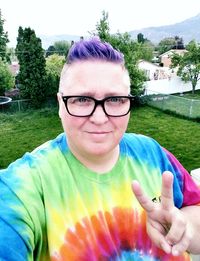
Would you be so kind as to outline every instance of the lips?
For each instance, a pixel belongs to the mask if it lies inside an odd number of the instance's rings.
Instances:
[[[101,135],[111,133],[111,131],[87,131],[87,133],[92,134],[96,135],[94,134],[98,135]]]

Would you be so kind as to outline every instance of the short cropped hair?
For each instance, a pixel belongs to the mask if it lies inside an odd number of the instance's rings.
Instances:
[[[94,37],[87,40],[81,40],[73,44],[68,53],[66,64],[71,64],[77,61],[92,60],[101,60],[115,63],[124,65],[124,55],[120,52],[117,50],[113,48],[113,46],[106,42],[101,41],[98,37]]]
[[[117,50],[110,44],[106,42],[101,41],[98,37],[94,37],[87,40],[81,40],[77,42],[73,43],[68,53],[67,59],[62,70],[60,79],[59,88],[59,92],[62,92],[62,90],[65,85],[65,76],[67,73],[69,67],[73,64],[77,62],[88,61],[102,61],[109,62],[120,65],[124,69],[126,77],[127,84],[130,89],[130,78],[127,70],[125,67],[125,63],[124,56],[121,52]]]

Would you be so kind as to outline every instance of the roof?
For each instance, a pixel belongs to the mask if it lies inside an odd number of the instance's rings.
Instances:
[[[188,51],[185,49],[170,49],[170,50],[160,55],[159,57],[168,56],[174,53],[179,54],[183,54]]]

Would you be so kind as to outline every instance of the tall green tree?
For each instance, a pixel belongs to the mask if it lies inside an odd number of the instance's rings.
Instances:
[[[180,76],[183,81],[187,82],[191,82],[192,86],[192,92],[194,95],[195,89],[197,84],[200,79],[200,46],[195,41],[191,41],[186,47],[186,52],[182,55],[175,53],[171,56],[172,63],[171,67],[173,68],[177,68],[177,75]]]
[[[110,34],[109,24],[108,19],[108,15],[109,14],[104,11],[102,13],[102,17],[98,23],[96,25],[96,29],[94,33],[92,34],[98,35],[101,40],[108,42],[116,49],[120,50],[124,55],[126,68],[128,69],[131,81],[131,91],[133,95],[137,95],[143,92],[143,84],[146,79],[145,75],[144,75],[143,71],[139,70],[138,65],[137,67],[138,62],[142,57],[142,51],[141,46],[138,42],[134,42],[131,38],[131,36],[127,33],[122,33]]]
[[[9,61],[9,57],[6,50],[7,44],[9,41],[8,37],[8,33],[4,31],[4,24],[5,20],[2,18],[1,9],[0,10],[0,57],[5,61]]]
[[[106,41],[108,41],[109,43],[111,35],[110,34],[110,29],[108,21],[108,12],[102,11],[102,17],[98,23],[97,21],[95,34],[97,34],[101,40]]]
[[[20,69],[17,79],[19,83],[20,89],[20,93],[23,98],[31,99],[31,102],[34,107],[40,107],[46,98],[47,88],[46,83],[47,85],[46,73],[45,66],[46,66],[44,54],[44,50],[42,48],[41,40],[36,35],[34,31],[30,28],[25,28],[19,27],[17,41],[16,51],[17,57],[19,61]]]
[[[140,32],[137,36],[137,39],[138,43],[144,43],[146,40],[147,39],[143,37],[145,36],[141,33]]]

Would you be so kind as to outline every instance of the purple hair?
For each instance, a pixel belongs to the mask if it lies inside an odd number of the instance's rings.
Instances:
[[[109,43],[103,42],[98,38],[94,37],[88,40],[80,40],[80,41],[73,44],[69,51],[67,58],[67,64],[71,64],[77,61],[90,60],[101,60],[120,64],[124,65],[124,55],[120,52],[113,48]]]

